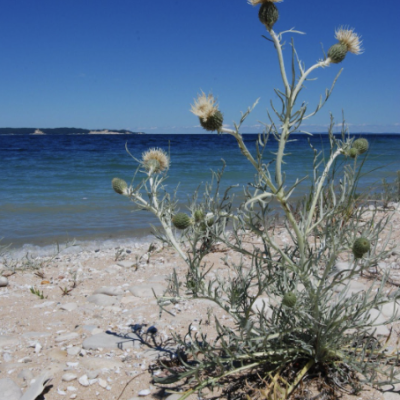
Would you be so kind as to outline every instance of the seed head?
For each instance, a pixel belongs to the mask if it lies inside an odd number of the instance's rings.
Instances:
[[[335,31],[335,37],[339,42],[347,47],[347,51],[357,55],[361,54],[364,51],[361,47],[362,43],[361,38],[358,34],[354,33],[354,28],[349,28],[341,27]]]
[[[142,154],[142,161],[145,168],[150,171],[151,169],[155,173],[161,172],[165,170],[168,170],[170,161],[168,155],[162,149],[158,148],[153,148],[148,150]]]

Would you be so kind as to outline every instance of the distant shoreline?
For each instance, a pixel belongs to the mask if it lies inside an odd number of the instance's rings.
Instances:
[[[128,130],[104,129],[95,129],[73,128],[61,127],[63,128],[9,128],[0,128],[0,135],[82,135],[89,134],[93,135],[97,134],[106,135],[114,135],[118,134],[123,135],[139,135],[146,134],[143,132],[135,132]]]

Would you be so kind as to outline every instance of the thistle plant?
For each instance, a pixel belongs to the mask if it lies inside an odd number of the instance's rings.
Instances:
[[[366,219],[366,209],[354,201],[361,170],[369,144],[363,137],[354,141],[343,122],[340,136],[333,134],[334,122],[332,117],[328,132],[330,147],[328,153],[320,152],[309,142],[314,155],[312,176],[298,178],[293,184],[285,180],[286,150],[295,141],[294,132],[303,132],[302,123],[316,114],[329,98],[341,71],[314,110],[308,113],[307,103],[299,103],[299,94],[315,70],[335,65],[343,61],[348,52],[359,55],[362,51],[360,38],[352,29],[340,28],[334,33],[338,42],[331,47],[326,56],[307,69],[299,58],[292,39],[291,77],[287,72],[284,60],[284,35],[302,33],[292,29],[278,33],[274,32],[279,16],[277,0],[248,0],[252,6],[260,5],[259,19],[265,27],[275,48],[284,89],[275,89],[279,107],[272,102],[265,131],[258,136],[255,151],[250,151],[244,143],[241,126],[258,102],[251,106],[232,130],[223,127],[223,116],[213,95],[201,93],[190,109],[205,130],[234,136],[241,152],[255,171],[255,182],[245,188],[246,198],[238,208],[234,209],[230,187],[220,194],[223,170],[213,173],[211,184],[206,185],[202,199],[194,192],[187,212],[180,211],[175,197],[167,193],[163,185],[169,165],[169,158],[162,150],[156,149],[146,153],[138,163],[138,171],[145,176],[135,185],[136,174],[130,186],[113,181],[114,191],[130,198],[138,209],[148,210],[158,217],[163,229],[156,235],[173,246],[187,265],[186,277],[171,276],[169,295],[158,298],[159,305],[164,310],[169,304],[193,298],[210,300],[233,320],[232,324],[224,324],[215,316],[216,337],[211,341],[203,332],[194,333],[189,327],[187,335],[174,335],[178,348],[173,362],[161,361],[159,367],[165,369],[165,375],[154,377],[155,383],[180,385],[186,389],[179,400],[185,400],[192,392],[219,387],[229,399],[289,398],[300,382],[317,375],[328,384],[330,398],[337,398],[336,390],[358,391],[360,383],[376,386],[399,382],[396,370],[398,363],[397,351],[387,352],[389,329],[383,340],[376,329],[398,321],[396,300],[400,297],[400,290],[394,290],[389,297],[384,289],[388,275],[372,282],[363,290],[354,290],[351,282],[361,274],[366,273],[393,250],[389,247],[390,234],[382,238],[391,218],[373,213],[372,218]],[[225,258],[226,276],[211,276],[207,258],[217,241],[238,255],[235,262]],[[279,228],[285,231],[290,240],[282,245],[277,238],[277,225],[270,212],[274,207],[279,207],[284,219]],[[312,181],[307,193],[297,207],[293,195],[307,178]],[[393,314],[383,320],[379,310],[388,303],[393,306]],[[268,155],[270,141],[277,141],[278,151]],[[348,261],[348,268],[338,270],[338,261]],[[165,160],[163,164],[155,153]]]

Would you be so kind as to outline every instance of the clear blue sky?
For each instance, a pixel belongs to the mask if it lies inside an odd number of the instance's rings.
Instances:
[[[3,0],[0,16],[0,127],[61,127],[104,128],[139,130],[148,133],[201,133],[197,119],[189,112],[190,104],[201,89],[217,96],[227,125],[240,119],[240,111],[244,111],[260,96],[260,104],[244,126],[243,132],[257,132],[261,130],[258,121],[267,121],[266,109],[274,96],[273,87],[282,88],[275,51],[271,43],[260,37],[267,32],[258,19],[258,7],[252,7],[244,0],[113,0]],[[352,132],[400,132],[400,47],[399,0],[374,1],[370,0],[286,0],[278,5],[281,14],[275,32],[294,27],[308,34],[294,37],[298,53],[308,67],[322,57],[321,42],[326,50],[334,43],[334,30],[341,25],[349,25],[362,35],[365,53],[358,56],[349,53],[344,62],[316,72],[317,81],[308,83],[302,97],[313,108],[340,68],[345,67],[333,95],[322,111],[304,128],[316,132],[325,131],[331,111],[339,122],[343,108]],[[287,45],[286,52],[288,62],[291,50]]]

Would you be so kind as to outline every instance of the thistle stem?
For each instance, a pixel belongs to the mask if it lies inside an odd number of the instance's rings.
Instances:
[[[316,69],[320,67],[326,67],[330,65],[330,61],[328,58],[327,60],[321,61],[315,64],[311,67],[305,72],[302,75],[293,92],[291,98],[291,103],[293,106],[295,102],[298,94],[300,91],[304,82],[309,74]]]
[[[286,93],[287,98],[289,98],[291,94],[291,90],[289,84],[285,68],[281,45],[280,41],[278,37],[273,30],[274,29],[270,29],[269,32],[272,39],[274,43],[278,56],[279,64],[283,82],[285,87]]]
[[[321,193],[324,184],[333,163],[337,157],[341,154],[342,151],[339,147],[331,156],[321,176],[316,190],[314,196],[310,209],[306,223],[304,227],[304,231],[306,235],[310,233],[310,227],[317,203]],[[313,228],[316,226],[314,225],[311,227]]]

